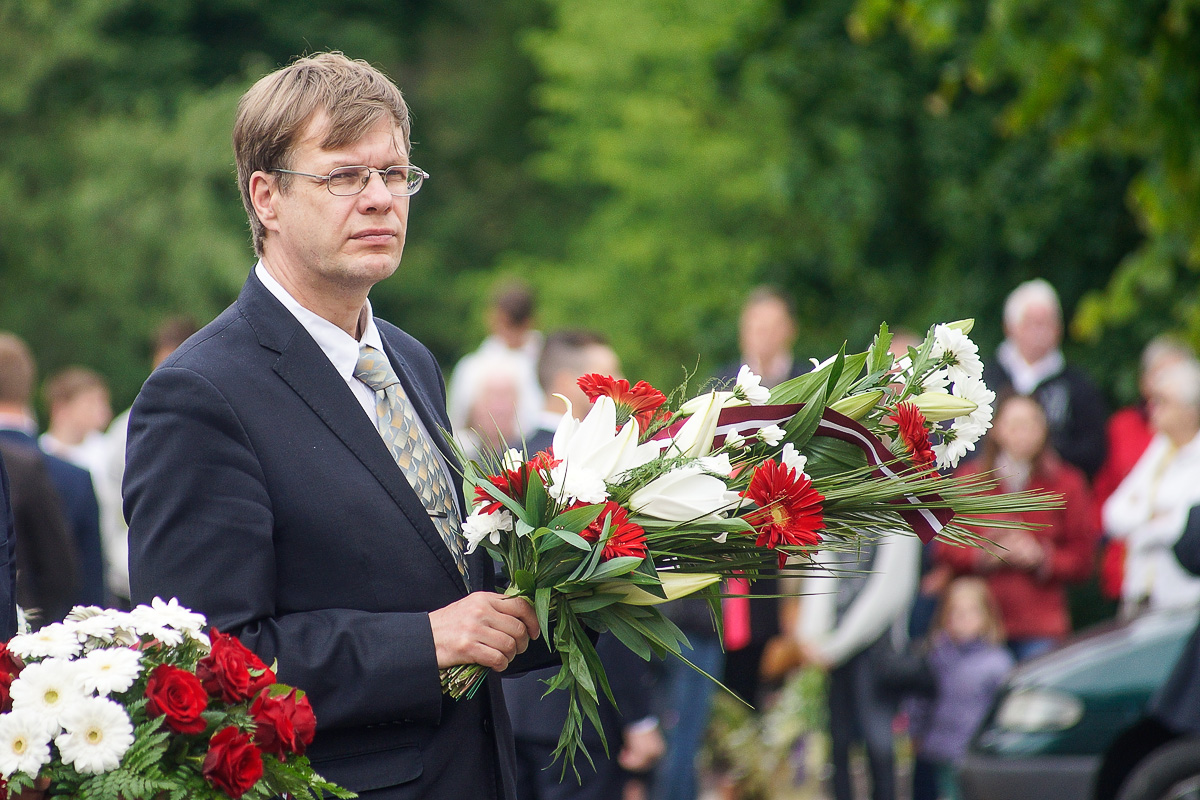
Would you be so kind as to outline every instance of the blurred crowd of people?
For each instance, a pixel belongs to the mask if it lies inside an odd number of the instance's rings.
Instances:
[[[826,672],[832,796],[837,800],[854,798],[851,753],[862,746],[872,800],[892,800],[898,793],[893,732],[905,722],[914,749],[913,800],[956,797],[955,768],[1011,666],[1049,651],[1073,631],[1069,587],[1096,580],[1124,616],[1200,602],[1200,580],[1182,568],[1172,550],[1200,493],[1200,363],[1186,344],[1163,336],[1147,345],[1140,366],[1141,401],[1110,415],[1103,394],[1083,370],[1065,360],[1062,350],[1063,316],[1056,290],[1042,279],[1017,286],[1003,308],[1004,341],[986,364],[985,381],[997,394],[993,429],[955,474],[995,476],[998,492],[1037,490],[1062,495],[1061,507],[1011,518],[981,531],[988,541],[982,548],[921,543],[913,536],[888,537],[854,555],[819,554],[817,569],[797,585],[774,580],[730,581],[724,589],[722,640],[704,601],[676,601],[666,610],[690,639],[689,660],[751,703],[762,706],[793,670],[812,667]],[[626,696],[605,721],[612,757],[593,747],[596,767],[582,767],[582,782],[545,768],[562,722],[534,676],[509,698],[527,777],[521,799],[615,797],[696,798],[702,790],[696,767],[711,713],[714,684],[683,664],[644,665],[634,659],[617,667]],[[572,413],[581,418],[590,407],[573,382],[588,371],[619,375],[619,359],[601,335],[584,330],[536,331],[534,296],[522,286],[508,283],[496,292],[488,318],[492,335],[453,371],[449,403],[464,448],[543,447],[565,408],[555,395],[570,398]],[[739,322],[740,359],[715,373],[714,381],[730,380],[744,362],[771,388],[809,368],[795,357],[797,326],[790,299],[764,286],[747,296]],[[898,331],[892,349],[900,356],[920,339]],[[716,789],[736,798],[736,780]]]
[[[1200,363],[1187,345],[1163,336],[1147,345],[1140,366],[1141,402],[1110,415],[1102,394],[1084,372],[1066,361],[1061,350],[1063,319],[1057,293],[1043,280],[1017,286],[1004,305],[1004,341],[986,365],[985,380],[997,395],[994,427],[958,475],[993,474],[1001,491],[1042,490],[1062,495],[1062,506],[1022,516],[1033,529],[998,525],[983,531],[990,542],[979,549],[920,543],[913,535],[887,537],[853,555],[821,553],[809,578],[728,582],[722,603],[723,630],[720,636],[704,600],[679,600],[666,610],[691,641],[690,661],[760,708],[795,669],[815,668],[827,673],[832,796],[837,800],[854,797],[850,754],[861,744],[873,800],[893,800],[898,792],[893,744],[897,720],[906,721],[915,752],[912,798],[956,797],[955,768],[1011,666],[1050,650],[1073,630],[1067,587],[1095,579],[1125,615],[1200,603],[1200,579],[1181,566],[1175,547],[1200,496]],[[59,619],[75,604],[129,606],[127,534],[121,500],[127,413],[114,417],[104,376],[83,367],[68,367],[40,381],[29,345],[12,334],[0,333],[0,451],[10,475],[18,548],[17,597],[36,625]],[[593,763],[579,763],[581,781],[549,764],[567,709],[561,698],[543,696],[545,674],[511,680],[507,695],[519,754],[521,800],[556,798],[648,798],[690,800],[702,791],[697,769],[715,691],[714,683],[680,662],[649,665],[603,635],[596,646],[612,675],[620,711],[607,706],[601,716],[610,749],[588,740]],[[488,312],[489,337],[449,373],[449,409],[459,442],[469,458],[484,449],[545,449],[564,413],[585,416],[590,403],[575,382],[588,372],[620,376],[620,359],[603,335],[581,328],[538,332],[534,296],[525,285],[510,283],[498,287]],[[809,369],[795,357],[797,323],[789,297],[764,286],[747,296],[739,322],[739,358],[711,377],[728,382],[747,363],[768,389]],[[152,361],[155,366],[197,329],[189,319],[171,319],[159,329]],[[900,356],[919,339],[899,331],[892,348]],[[40,426],[33,411],[39,385],[48,419]],[[738,797],[736,781],[728,781],[724,794]]]

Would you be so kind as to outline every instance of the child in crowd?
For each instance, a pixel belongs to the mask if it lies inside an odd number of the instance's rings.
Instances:
[[[991,706],[996,692],[1014,662],[1011,653],[1004,646],[1004,633],[996,603],[985,582],[978,577],[960,577],[947,586],[930,632],[928,658],[937,683],[936,698],[910,700],[908,710],[915,757],[913,800],[959,799],[956,777],[957,766],[965,755],[969,742]]]

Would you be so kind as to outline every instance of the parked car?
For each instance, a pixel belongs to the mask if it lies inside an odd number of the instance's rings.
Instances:
[[[1109,623],[1087,631],[1054,652],[1021,665],[1010,675],[972,744],[960,776],[964,796],[970,800],[1152,800],[1200,798],[1200,739],[1179,737],[1148,716],[1148,701],[1170,674],[1184,646],[1196,626],[1200,609],[1152,612],[1123,623]]]

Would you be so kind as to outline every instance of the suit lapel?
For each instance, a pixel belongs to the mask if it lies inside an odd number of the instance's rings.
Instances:
[[[378,431],[365,414],[354,395],[320,348],[299,322],[251,274],[238,302],[243,314],[259,336],[261,345],[280,353],[273,369],[301,398],[381,484],[457,586],[461,588],[463,583],[453,559],[422,503],[396,463]]]

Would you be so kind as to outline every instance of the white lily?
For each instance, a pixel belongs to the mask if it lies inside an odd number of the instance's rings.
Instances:
[[[655,605],[685,597],[720,581],[722,577],[714,574],[696,573],[662,572],[658,575],[667,598],[658,597],[633,584],[622,582],[613,582],[600,585],[596,591],[621,595],[625,598],[621,602],[631,605],[646,606]]]
[[[829,405],[831,409],[852,419],[859,420],[875,407],[885,394],[881,389],[845,397]]]
[[[784,445],[780,454],[780,462],[784,465],[792,468],[796,470],[798,474],[804,474],[807,463],[807,457],[799,453],[793,444],[789,442]]]
[[[738,405],[747,405],[745,401],[734,398],[731,392],[714,392],[691,399],[681,411],[690,404],[694,407],[691,415],[673,439],[666,455],[679,455],[697,458],[708,455],[711,451],[720,413],[726,407]]]
[[[571,414],[570,402],[563,398],[569,408],[555,433],[553,443],[555,457],[563,461],[551,471],[549,492],[557,501],[566,502],[571,498],[586,503],[604,502],[608,496],[606,482],[653,459],[658,452],[655,446],[638,447],[639,430],[636,420],[629,420],[620,430],[616,431],[616,406],[610,397],[602,396],[597,398],[592,408],[582,422],[575,421]]]
[[[910,402],[918,408],[929,422],[935,423],[953,419],[970,414],[978,409],[978,404],[967,398],[953,395],[943,391],[929,391],[912,398]]]
[[[729,491],[723,480],[707,473],[702,465],[694,462],[675,469],[653,480],[632,494],[629,505],[633,512],[663,520],[683,522],[697,520],[714,520],[720,518],[720,514],[736,505],[740,498],[738,493]]]

